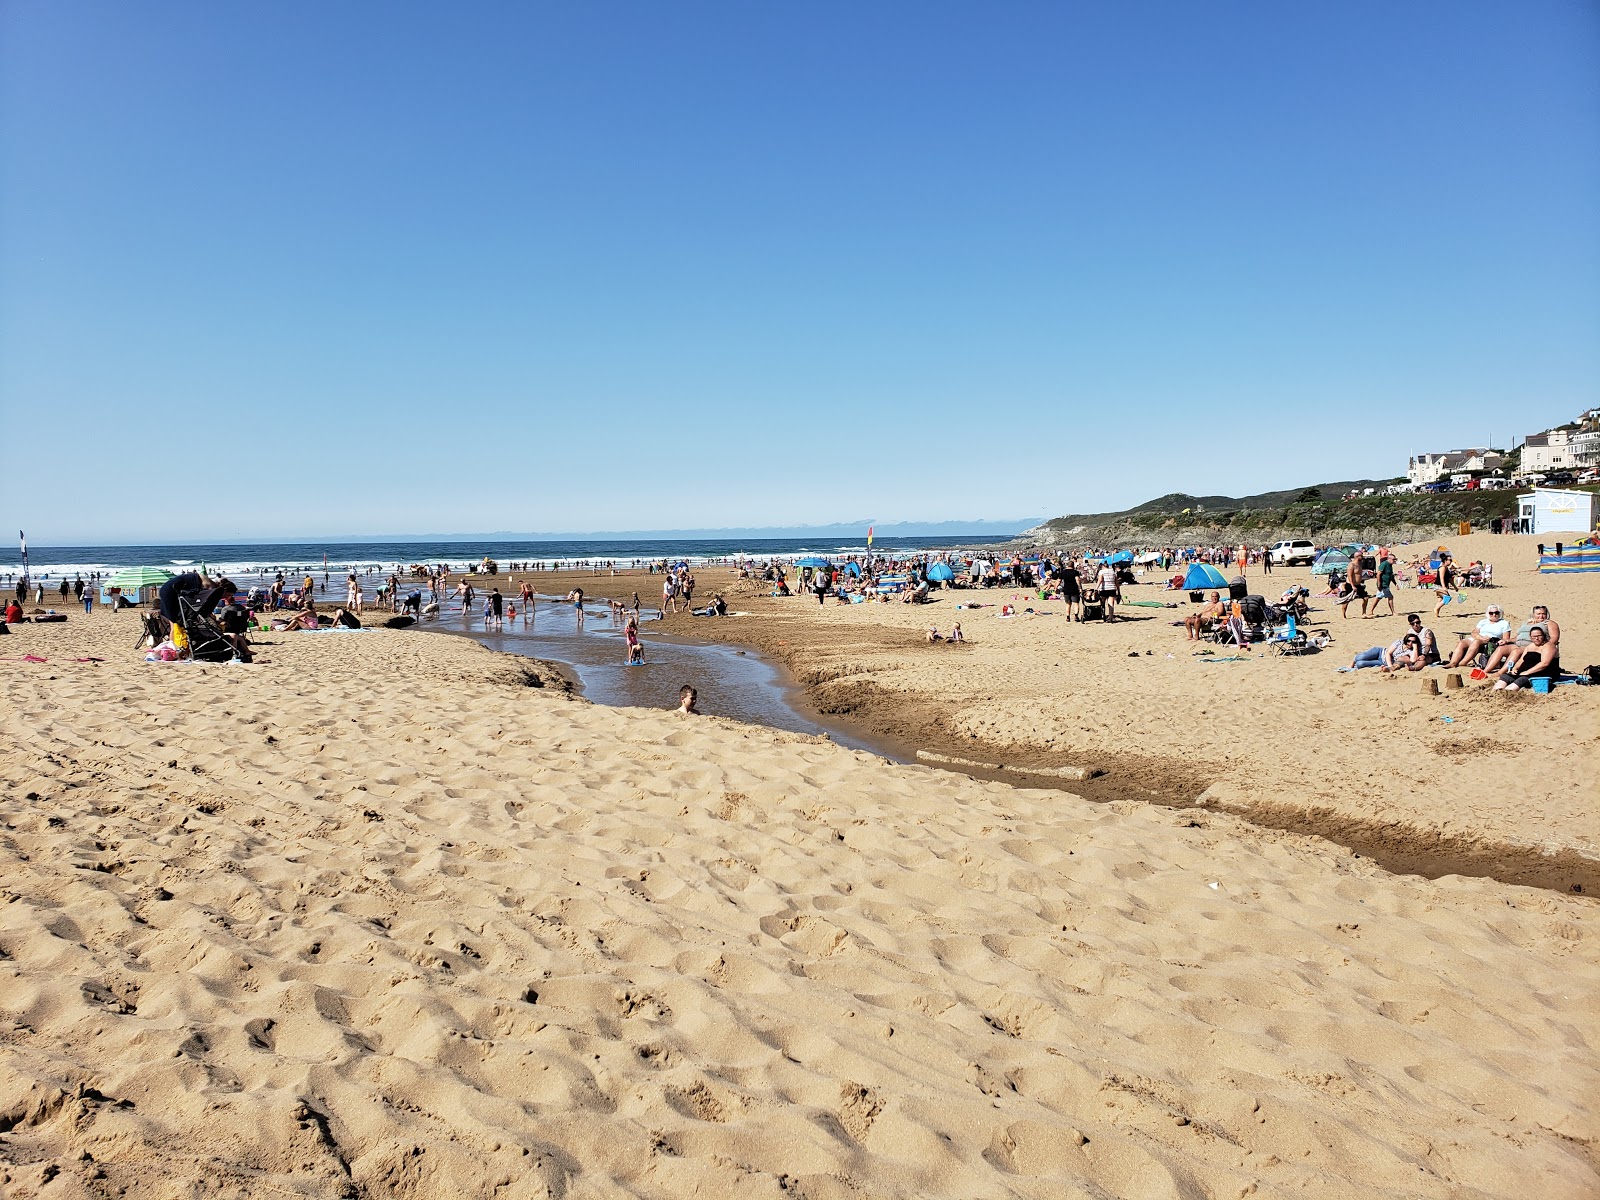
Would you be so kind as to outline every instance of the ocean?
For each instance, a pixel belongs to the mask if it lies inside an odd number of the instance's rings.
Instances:
[[[447,564],[455,573],[487,556],[501,563],[526,561],[562,567],[584,566],[609,560],[620,565],[666,560],[700,563],[742,559],[762,560],[812,554],[835,559],[867,552],[864,538],[848,545],[833,539],[778,538],[772,539],[634,539],[503,541],[306,542],[124,546],[29,546],[29,565],[33,577],[40,580],[111,573],[129,566],[155,566],[176,572],[205,566],[211,573],[238,576],[270,575],[280,570],[290,575],[308,571],[349,572],[386,571],[415,564]],[[938,549],[995,544],[995,537],[944,537],[875,538],[872,552],[892,556]],[[0,562],[0,577],[13,582],[22,570],[20,553],[14,550]]]

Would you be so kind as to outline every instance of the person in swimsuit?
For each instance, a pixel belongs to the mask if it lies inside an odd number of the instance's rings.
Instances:
[[[627,661],[629,665],[642,664],[645,660],[636,619],[629,619],[625,629],[625,637],[627,645]]]
[[[569,593],[568,598],[572,604],[579,624],[583,623],[585,617],[584,602],[584,594],[582,588],[576,588]]]
[[[1531,680],[1542,677],[1554,679],[1560,676],[1561,672],[1557,645],[1550,641],[1548,632],[1543,625],[1534,625],[1530,631],[1530,644],[1519,651],[1503,671],[1494,686],[1495,690],[1512,690],[1531,687]]]

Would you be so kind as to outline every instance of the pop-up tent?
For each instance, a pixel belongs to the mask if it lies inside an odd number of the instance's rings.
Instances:
[[[1315,560],[1312,567],[1312,575],[1324,575],[1343,574],[1347,569],[1352,558],[1345,550],[1337,548],[1331,548],[1322,552]]]
[[[1190,565],[1185,575],[1182,587],[1187,590],[1198,590],[1207,588],[1224,589],[1228,588],[1228,582],[1221,572],[1211,565],[1203,563],[1195,563]]]
[[[947,563],[939,562],[929,568],[927,572],[927,578],[934,582],[950,582],[954,577],[954,573]]]

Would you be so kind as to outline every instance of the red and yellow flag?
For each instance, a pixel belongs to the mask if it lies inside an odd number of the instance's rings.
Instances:
[[[869,526],[867,533],[867,545],[870,549],[873,539],[873,527]]]

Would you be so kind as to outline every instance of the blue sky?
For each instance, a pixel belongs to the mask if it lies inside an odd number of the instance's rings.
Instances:
[[[1170,490],[1235,493],[1403,470],[1407,453],[1525,435],[1600,401],[1600,8],[1592,3],[815,5],[55,4],[27,0],[0,11],[0,512],[38,541],[493,529],[581,530],[1001,517],[1117,508]]]

